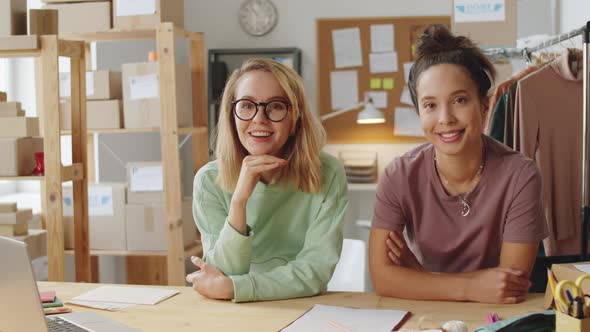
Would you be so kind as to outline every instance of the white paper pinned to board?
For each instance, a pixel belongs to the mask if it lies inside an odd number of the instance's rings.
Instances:
[[[70,73],[59,73],[59,87],[60,97],[71,97],[71,77]],[[86,81],[86,96],[90,96],[94,95],[94,72],[87,72],[85,77]]]
[[[478,22],[505,21],[505,13],[506,11],[505,0],[455,0],[453,10],[454,18],[454,22],[459,23]]]
[[[396,52],[389,52],[387,53],[372,53],[369,55],[370,59],[370,73],[381,73],[398,72],[398,60]]]
[[[394,52],[394,25],[390,24],[380,24],[378,25],[371,25],[371,52]]]
[[[362,54],[360,34],[360,28],[350,28],[348,29],[338,29],[332,31],[334,57],[335,69],[362,66]]]
[[[395,108],[394,121],[394,127],[393,134],[396,136],[404,136],[423,137],[424,135],[423,128],[422,130],[420,119],[416,112],[414,108],[402,107]]]
[[[407,63],[403,63],[404,74],[404,78],[406,83],[409,82],[409,75],[412,67],[414,63],[415,62],[405,62]]]
[[[356,70],[351,71],[332,71],[330,74],[331,100],[332,110],[337,110],[358,104],[359,97],[358,94],[358,75]]]
[[[156,0],[116,0],[116,16],[125,16],[148,15],[152,15],[156,13]]]
[[[400,102],[405,104],[413,106],[413,102],[412,101],[410,91],[408,87],[407,86],[403,88],[402,93],[400,98]]]
[[[159,82],[157,74],[147,74],[149,75],[133,76],[129,77],[130,95],[130,100],[135,100],[157,98],[159,97]]]
[[[385,91],[367,91],[365,96],[372,98],[374,106],[377,108],[387,108],[387,92]]]
[[[163,191],[163,165],[146,165],[144,166],[132,166],[130,174],[130,186],[129,190],[132,192],[158,192]]]

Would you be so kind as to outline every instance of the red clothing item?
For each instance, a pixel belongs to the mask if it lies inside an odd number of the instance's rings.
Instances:
[[[407,230],[408,245],[424,268],[433,272],[464,272],[499,266],[502,242],[525,243],[535,243],[545,238],[547,234],[540,192],[542,188],[540,175],[535,162],[482,134],[485,146],[485,164],[480,181],[468,198],[472,211],[466,216],[460,215],[460,199],[447,194],[436,172],[434,162],[434,147],[430,144],[424,144],[395,159],[388,165],[379,181],[372,223],[373,227],[398,231]]]
[[[550,235],[544,242],[546,255],[580,254],[580,226],[582,151],[582,118],[583,106],[582,71],[572,72],[568,58],[572,55],[579,57],[579,52],[573,53],[569,51],[534,73],[519,81],[516,96],[514,134],[514,149],[521,152],[526,156],[535,159],[542,175],[544,187],[543,194],[546,205],[545,213]],[[582,68],[582,61],[578,60],[578,68]]]

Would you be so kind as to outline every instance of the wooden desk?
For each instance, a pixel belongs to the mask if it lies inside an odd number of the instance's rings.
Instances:
[[[484,324],[487,312],[496,312],[503,318],[536,311],[542,311],[543,294],[531,294],[526,302],[514,305],[493,305],[473,303],[414,301],[380,297],[372,293],[330,293],[320,296],[292,300],[235,304],[229,301],[219,301],[207,299],[187,287],[170,287],[179,290],[179,294],[155,306],[137,306],[117,312],[98,311],[102,314],[127,325],[147,332],[152,331],[192,332],[201,330],[212,331],[277,331],[301,315],[316,303],[361,308],[395,309],[412,311],[412,316],[403,326],[403,330],[417,328],[419,317],[426,316],[430,320],[443,322],[451,320],[461,320],[467,322],[470,331]],[[38,282],[40,290],[55,290],[58,297],[65,301],[101,285],[98,284]],[[94,310],[71,305],[75,312]]]

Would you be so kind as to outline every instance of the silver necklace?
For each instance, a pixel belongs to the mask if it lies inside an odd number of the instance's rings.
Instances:
[[[462,217],[468,216],[471,210],[471,207],[469,203],[468,198],[475,188],[482,173],[485,163],[485,143],[482,146],[482,160],[477,172],[476,173],[473,178],[472,183],[470,190],[463,194],[459,194],[457,195],[460,201],[460,213]],[[443,182],[448,186],[449,182],[442,173],[439,168],[437,163],[436,152],[434,156],[435,168],[437,173]]]

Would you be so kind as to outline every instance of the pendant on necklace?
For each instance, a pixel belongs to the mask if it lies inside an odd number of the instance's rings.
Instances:
[[[461,215],[465,217],[466,216],[470,213],[470,207],[468,203],[465,200],[461,199],[461,209],[460,211]]]

